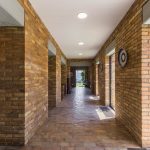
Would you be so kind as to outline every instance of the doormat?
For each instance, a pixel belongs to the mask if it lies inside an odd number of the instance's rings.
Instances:
[[[107,118],[111,118],[115,117],[113,112],[111,108],[106,106],[100,106],[100,108],[106,117]]]
[[[100,106],[96,111],[98,115],[100,120],[104,120],[111,119],[115,118],[115,113],[110,107],[104,106]]]

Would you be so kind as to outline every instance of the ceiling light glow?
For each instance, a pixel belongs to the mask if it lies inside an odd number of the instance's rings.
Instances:
[[[82,56],[84,54],[80,53],[79,52],[79,56]]]
[[[79,46],[83,46],[84,44],[84,42],[79,42],[78,44]]]
[[[85,13],[79,13],[78,16],[79,19],[86,19],[88,15]]]

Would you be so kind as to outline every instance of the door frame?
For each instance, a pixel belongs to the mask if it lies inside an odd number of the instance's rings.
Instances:
[[[114,56],[115,58],[114,54],[115,56],[115,52],[110,55],[109,56],[109,105],[114,111],[115,109],[112,105],[112,64],[113,66],[112,61],[112,57]],[[114,61],[114,63],[115,63],[115,62]]]

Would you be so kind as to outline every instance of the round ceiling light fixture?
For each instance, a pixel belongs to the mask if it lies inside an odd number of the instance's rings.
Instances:
[[[86,19],[88,15],[85,13],[79,13],[78,16],[79,19]]]
[[[84,42],[79,42],[78,44],[79,46],[83,46],[84,44]]]
[[[81,56],[84,54],[80,53],[77,55]]]

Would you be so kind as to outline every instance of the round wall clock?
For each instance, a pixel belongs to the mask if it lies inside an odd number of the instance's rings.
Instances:
[[[118,55],[118,60],[119,64],[123,69],[126,65],[128,60],[128,55],[126,51],[127,50],[121,49],[120,48]]]

